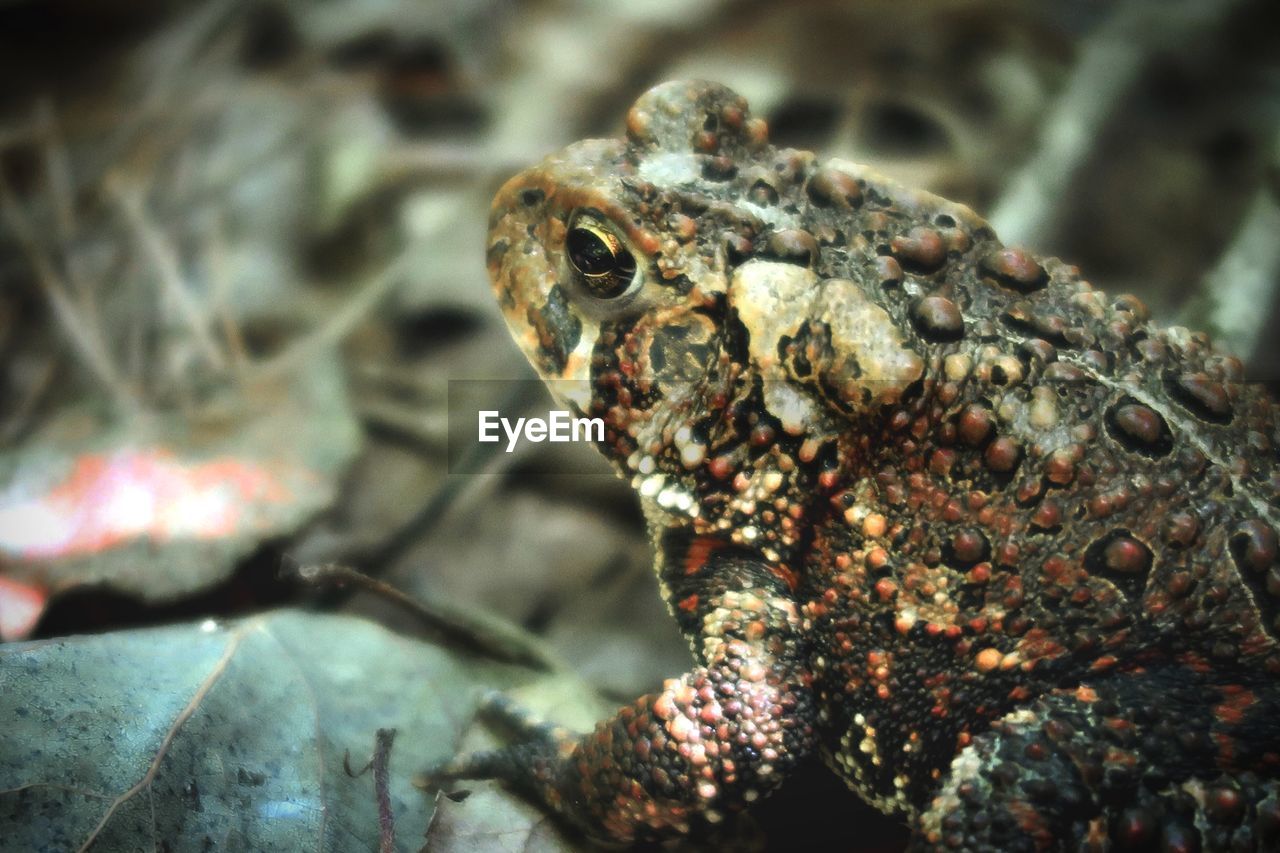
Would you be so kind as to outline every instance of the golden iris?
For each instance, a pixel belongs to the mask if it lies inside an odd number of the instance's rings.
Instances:
[[[625,292],[632,282],[636,269],[635,259],[618,237],[607,230],[591,223],[581,223],[571,228],[565,242],[569,259],[584,284],[591,293],[600,298],[613,298]]]

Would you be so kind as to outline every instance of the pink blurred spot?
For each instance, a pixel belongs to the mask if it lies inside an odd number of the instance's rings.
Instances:
[[[0,641],[9,641],[22,639],[28,636],[35,627],[47,604],[47,596],[42,588],[21,583],[0,576]]]
[[[79,456],[67,478],[44,493],[32,496],[19,483],[0,496],[0,550],[21,559],[50,559],[97,552],[143,536],[157,542],[183,538],[208,539],[232,536],[265,527],[258,515],[269,504],[285,504],[294,497],[278,475],[257,463],[234,458],[223,458],[201,463],[186,463],[164,449],[149,449]]]

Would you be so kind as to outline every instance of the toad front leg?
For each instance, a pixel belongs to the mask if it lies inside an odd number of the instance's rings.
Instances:
[[[722,591],[696,605],[702,619],[703,665],[665,684],[659,693],[644,696],[577,741],[546,727],[525,726],[526,739],[502,750],[465,757],[440,775],[451,778],[498,778],[532,794],[594,838],[622,842],[684,834],[700,822],[713,823],[773,790],[815,743],[811,687],[799,661],[799,617],[793,603],[764,586],[735,591]]]

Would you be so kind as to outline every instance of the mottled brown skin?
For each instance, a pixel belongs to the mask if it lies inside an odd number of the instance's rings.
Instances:
[[[773,146],[741,97],[713,83],[674,82],[650,90],[629,111],[626,138],[576,144],[508,182],[493,203],[488,269],[516,339],[561,401],[608,424],[602,450],[639,490],[655,544],[661,587],[692,647],[697,665],[578,740],[531,725],[524,743],[456,763],[453,776],[496,776],[523,786],[594,837],[624,841],[690,832],[769,793],[804,755],[816,751],[868,802],[910,820],[917,849],[1280,849],[1280,569],[1276,408],[1230,358],[1187,329],[1153,327],[1138,300],[1098,293],[1072,267],[1006,246],[968,208],[901,187],[865,168]],[[566,244],[595,233],[630,276],[591,280]]]

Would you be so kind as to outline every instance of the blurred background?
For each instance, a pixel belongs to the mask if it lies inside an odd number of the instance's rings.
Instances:
[[[608,701],[628,701],[688,667],[689,656],[658,596],[636,500],[587,448],[561,444],[481,457],[449,455],[450,413],[478,406],[546,411],[546,399],[510,395],[508,380],[532,377],[494,306],[483,264],[487,203],[503,179],[573,139],[619,134],[625,109],[644,88],[671,77],[712,77],[735,87],[769,123],[774,142],[873,164],[890,175],[966,203],[991,219],[1002,239],[1070,260],[1099,288],[1141,295],[1158,320],[1212,330],[1267,383],[1280,378],[1280,339],[1274,333],[1280,254],[1280,10],[1273,0],[967,0],[768,3],[746,0],[662,0],[625,4],[579,0],[0,0],[0,640],[46,637],[251,613],[295,603],[364,613],[387,623],[406,619],[363,597],[306,589],[279,574],[280,566],[338,562],[380,577],[418,600],[485,619],[494,614],[538,636]],[[863,849],[896,849],[899,830],[851,808],[849,795],[817,773],[783,792],[764,819],[771,839],[789,838],[836,813]]]

